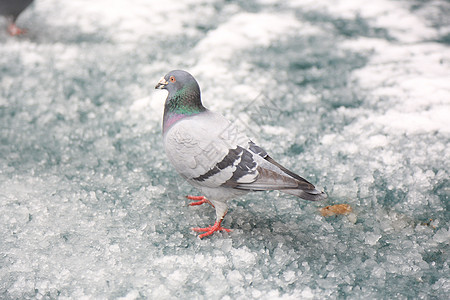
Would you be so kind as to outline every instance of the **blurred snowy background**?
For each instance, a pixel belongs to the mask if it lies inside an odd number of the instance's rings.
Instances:
[[[0,225],[0,298],[5,299],[106,299],[175,298],[268,299],[319,299],[348,298],[447,299],[450,292],[449,247],[450,143],[450,2],[442,0],[378,1],[365,2],[353,0],[253,1],[188,0],[184,1],[38,0],[19,17],[18,24],[29,31],[21,37],[10,37],[6,32],[6,19],[0,18]],[[184,195],[197,193],[177,176],[163,153],[161,135],[162,110],[166,93],[154,90],[155,83],[168,71],[178,68],[188,70],[199,80],[205,105],[237,122],[278,161],[326,190],[330,198],[322,203],[311,203],[274,192],[250,194],[232,202],[223,226],[234,229],[200,241],[190,227],[210,225],[215,215],[211,207],[188,207]],[[340,202],[352,205],[354,215],[323,218],[317,209]]]

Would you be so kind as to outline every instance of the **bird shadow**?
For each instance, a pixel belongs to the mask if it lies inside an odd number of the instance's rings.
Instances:
[[[288,248],[295,250],[310,248],[316,249],[321,246],[314,233],[308,227],[292,226],[292,222],[286,222],[285,216],[280,216],[274,213],[263,214],[246,211],[238,207],[234,207],[232,213],[233,215],[232,221],[226,224],[235,231],[229,234],[236,246],[242,243],[253,245],[256,247],[261,247],[271,249],[281,244]],[[238,217],[233,216],[238,215]]]

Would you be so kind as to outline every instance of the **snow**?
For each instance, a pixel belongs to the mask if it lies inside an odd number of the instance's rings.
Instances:
[[[349,0],[223,2],[214,0],[164,2],[140,0],[124,1],[73,1],[39,0],[21,15],[17,24],[29,30],[24,36],[11,37],[6,34],[4,17],[0,19],[0,119],[0,298],[11,299],[171,299],[176,298],[271,299],[406,298],[445,299],[450,292],[448,248],[449,244],[450,98],[450,49],[446,40],[450,27],[445,15],[450,6],[446,1],[379,1],[371,3]],[[189,228],[211,225],[215,211],[209,206],[189,207],[185,195],[197,192],[178,176],[165,157],[162,146],[161,126],[165,92],[153,90],[159,79],[172,69],[186,69],[198,79],[206,107],[224,114],[281,163],[325,190],[330,198],[317,204],[276,192],[252,193],[230,202],[230,208],[223,225],[234,230],[201,240]],[[350,204],[352,213],[323,218],[318,209],[335,204]]]

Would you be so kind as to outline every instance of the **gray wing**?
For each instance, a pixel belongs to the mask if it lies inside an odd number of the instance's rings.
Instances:
[[[201,115],[187,118],[178,122],[169,129],[164,138],[164,146],[169,159],[179,173],[185,178],[193,181],[202,186],[214,188],[224,186],[227,182],[236,181],[240,183],[249,183],[254,181],[258,174],[254,169],[257,165],[242,146],[248,144],[248,138],[239,132],[234,125],[229,122],[223,117],[212,112],[208,112]],[[244,168],[246,172],[241,172]]]
[[[300,197],[307,200],[318,200],[326,198],[325,194],[315,189],[313,185],[303,178],[290,171],[271,158],[264,150],[252,142],[244,135],[238,131],[236,127],[221,116],[210,112],[177,122],[167,133],[164,141],[166,153],[177,171],[186,179],[199,185],[210,188],[221,187],[252,191],[277,190]]]
[[[243,164],[238,166],[232,178],[223,185],[239,189],[256,191],[271,190],[279,190],[285,193],[294,195],[306,200],[316,201],[327,198],[326,194],[315,189],[315,186],[303,178],[284,167],[270,157],[265,150],[255,144],[250,140],[247,147],[241,155]],[[239,179],[244,177],[246,172],[251,172],[257,174],[253,182],[243,182]]]

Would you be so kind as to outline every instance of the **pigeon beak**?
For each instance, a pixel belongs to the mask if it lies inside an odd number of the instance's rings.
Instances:
[[[169,81],[167,81],[163,78],[165,77],[161,78],[157,85],[156,84],[155,89],[163,89],[167,86],[168,82]]]

